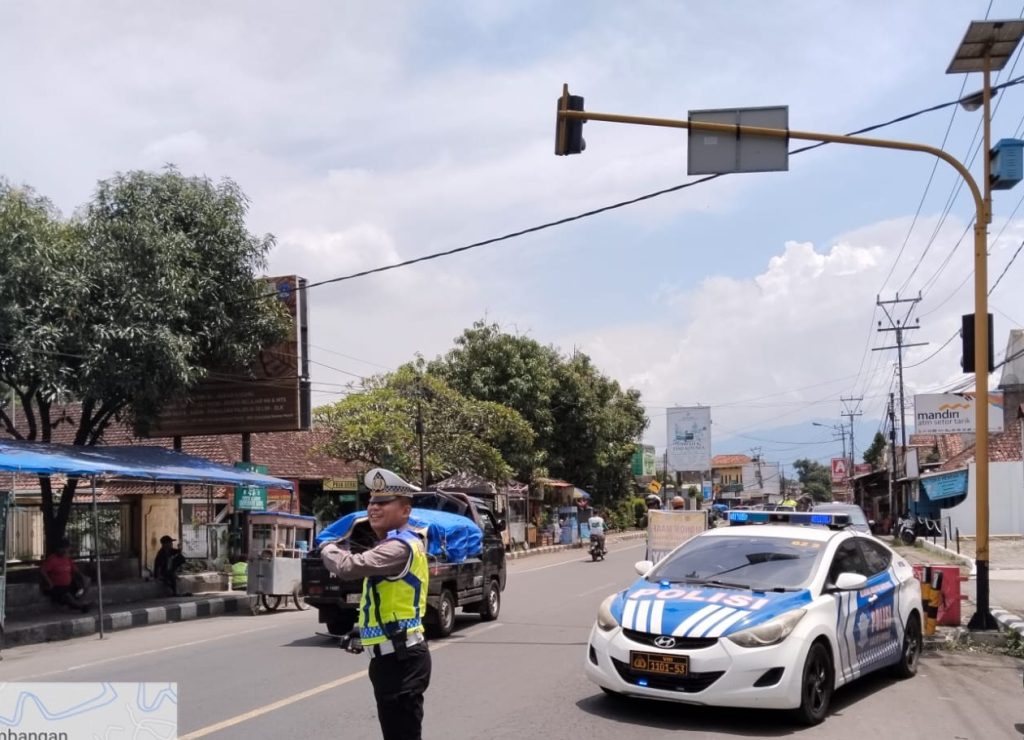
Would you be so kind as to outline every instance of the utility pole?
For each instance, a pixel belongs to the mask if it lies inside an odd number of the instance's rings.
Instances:
[[[898,381],[899,403],[900,412],[899,416],[901,439],[900,470],[905,473],[906,442],[904,385],[903,370],[903,349],[908,347],[925,346],[927,342],[917,343],[908,343],[904,341],[904,332],[920,328],[920,319],[916,319],[913,325],[908,324],[915,305],[922,300],[920,293],[915,298],[900,298],[897,292],[895,299],[883,301],[876,296],[876,305],[882,308],[889,323],[889,327],[884,327],[881,321],[878,322],[878,332],[895,332],[896,344],[888,346],[873,348],[873,352],[893,349],[897,349],[898,357]],[[902,320],[893,317],[898,307],[903,304],[909,304],[906,314]],[[901,495],[903,506],[909,509],[909,502],[905,485]]]
[[[855,500],[855,492],[853,488],[853,482],[854,470],[856,463],[856,456],[854,440],[854,418],[864,415],[859,409],[859,404],[863,401],[863,397],[854,397],[841,397],[844,409],[841,415],[847,417],[850,425],[850,461],[847,470],[848,482],[851,492],[851,497]]]
[[[888,409],[889,422],[890,454],[889,495],[889,518],[892,526],[895,524],[896,516],[893,497],[894,493],[894,483],[897,471],[896,464],[896,453],[895,437],[896,433],[895,410],[895,405],[894,393],[890,393]]]

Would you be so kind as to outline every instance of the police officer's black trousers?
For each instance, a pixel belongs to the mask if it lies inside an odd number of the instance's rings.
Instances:
[[[431,658],[426,642],[407,648],[405,659],[401,660],[393,653],[372,659],[369,668],[369,677],[374,689],[379,721],[382,729],[384,740],[421,740],[424,699],[424,693],[429,685],[431,670]]]

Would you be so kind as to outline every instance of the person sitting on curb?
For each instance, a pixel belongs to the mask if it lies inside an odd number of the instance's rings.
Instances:
[[[85,578],[68,554],[70,543],[68,539],[62,539],[58,544],[56,550],[47,557],[40,568],[43,592],[48,595],[55,604],[65,605],[85,613],[91,608],[79,598],[84,594]]]
[[[180,550],[173,547],[174,539],[168,535],[164,535],[160,539],[161,548],[155,556],[153,574],[155,579],[164,583],[170,590],[172,595],[178,595],[176,578],[177,572],[186,561]]]

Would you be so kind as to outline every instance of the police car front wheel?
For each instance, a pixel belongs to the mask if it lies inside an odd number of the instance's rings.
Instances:
[[[820,641],[812,644],[804,664],[801,685],[801,705],[796,711],[796,717],[802,724],[815,725],[823,721],[828,711],[834,688],[834,673],[831,658],[826,644]]]

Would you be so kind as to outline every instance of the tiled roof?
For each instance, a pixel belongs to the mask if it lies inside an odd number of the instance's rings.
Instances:
[[[907,446],[926,447],[938,447],[941,464],[934,472],[945,472],[965,468],[970,463],[975,461],[975,445],[972,434],[970,443],[965,443],[964,435],[956,434],[943,435],[911,435]],[[994,462],[1013,462],[1022,460],[1021,439],[1021,428],[1022,420],[1019,416],[1001,432],[989,434],[989,461]]]
[[[713,468],[741,466],[752,462],[751,457],[741,454],[724,454],[717,455],[712,458],[711,464]]]
[[[352,475],[368,468],[366,464],[342,461],[319,453],[318,448],[330,440],[330,433],[324,429],[313,429],[309,431],[258,433],[251,434],[252,462],[268,466],[270,475],[286,479],[311,480]],[[182,452],[229,465],[241,460],[241,435],[188,436],[182,438]],[[104,433],[102,445],[141,445],[173,448],[172,438],[138,438],[128,426],[113,424]],[[76,406],[69,406],[66,413],[73,423],[58,423],[52,434],[52,440],[57,443],[72,444],[78,416]],[[19,424],[19,431],[28,431]],[[9,436],[4,432],[0,437]]]

